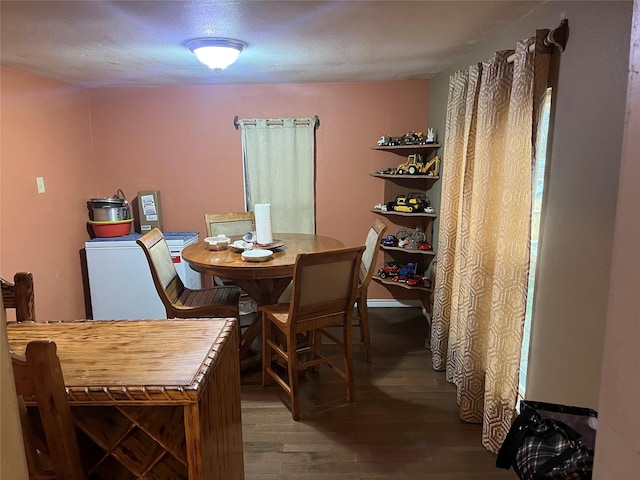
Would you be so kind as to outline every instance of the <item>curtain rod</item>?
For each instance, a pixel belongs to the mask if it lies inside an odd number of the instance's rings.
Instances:
[[[266,124],[269,126],[273,125],[277,125],[281,126],[285,123],[281,120],[267,120]],[[310,120],[294,120],[294,125],[310,125]],[[238,130],[240,127],[239,121],[239,117],[235,116],[233,121],[235,129]],[[242,122],[246,125],[250,125],[255,126],[256,124],[255,120],[245,120]],[[315,129],[317,129],[320,124],[319,118],[316,114],[314,117],[315,123]]]
[[[568,38],[568,19],[562,19],[560,25],[556,29],[550,30],[546,37],[544,39],[544,45],[552,47],[556,47],[560,50],[561,54],[565,49]],[[506,58],[508,63],[513,63],[515,59],[515,53]],[[529,46],[529,52],[533,52],[535,49],[535,43]]]

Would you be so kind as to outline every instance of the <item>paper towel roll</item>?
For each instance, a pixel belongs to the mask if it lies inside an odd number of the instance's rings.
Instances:
[[[256,230],[257,243],[262,245],[269,244],[273,242],[271,221],[270,204],[256,204],[254,207],[254,211]]]

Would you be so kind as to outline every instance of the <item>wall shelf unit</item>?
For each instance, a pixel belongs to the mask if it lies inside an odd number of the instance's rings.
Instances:
[[[405,173],[400,174],[375,172],[369,175],[384,181],[384,200],[383,205],[387,205],[399,196],[405,196],[413,192],[423,193],[428,197],[429,191],[435,182],[441,178],[437,170],[426,173],[409,174]],[[388,218],[394,224],[388,233],[395,235],[394,227],[411,229],[422,228],[426,236],[426,241],[433,246],[433,221],[438,217],[437,213],[415,212],[402,212],[375,208],[370,211]],[[380,249],[384,252],[385,263],[394,262],[401,265],[411,262],[418,263],[417,275],[424,275],[435,255],[434,250],[424,250],[380,245]],[[420,162],[429,162],[436,154],[442,144],[436,143],[423,144],[376,146],[371,148],[374,150],[393,153],[398,156],[404,156],[408,163],[410,155],[417,155]],[[424,286],[415,286],[397,281],[393,281],[391,277],[381,278],[376,273],[373,277],[374,281],[387,286],[397,287],[418,292],[424,305],[429,304],[431,289]],[[386,170],[395,169],[395,165]],[[416,223],[412,223],[410,219],[414,219]]]

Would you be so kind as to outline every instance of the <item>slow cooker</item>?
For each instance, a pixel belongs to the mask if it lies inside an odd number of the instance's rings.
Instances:
[[[122,190],[118,190],[118,194],[114,197],[94,198],[89,200],[87,204],[89,211],[89,217],[91,221],[108,222],[113,222],[127,220],[131,218],[130,205],[122,193],[122,198],[118,197]]]

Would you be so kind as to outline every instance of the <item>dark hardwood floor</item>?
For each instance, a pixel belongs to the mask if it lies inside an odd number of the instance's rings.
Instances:
[[[371,365],[365,362],[362,346],[355,346],[356,402],[351,404],[346,403],[344,382],[325,367],[316,373],[308,373],[301,380],[301,420],[295,423],[280,396],[281,389],[274,384],[265,388],[261,386],[259,369],[243,371],[242,400],[244,455],[246,480],[321,480],[488,479],[517,479],[514,472],[495,468],[495,456],[481,445],[481,425],[464,423],[458,419],[455,388],[445,381],[444,373],[432,370],[429,351],[424,348],[427,331],[426,321],[418,308],[377,308],[369,310],[372,331],[373,359]]]

